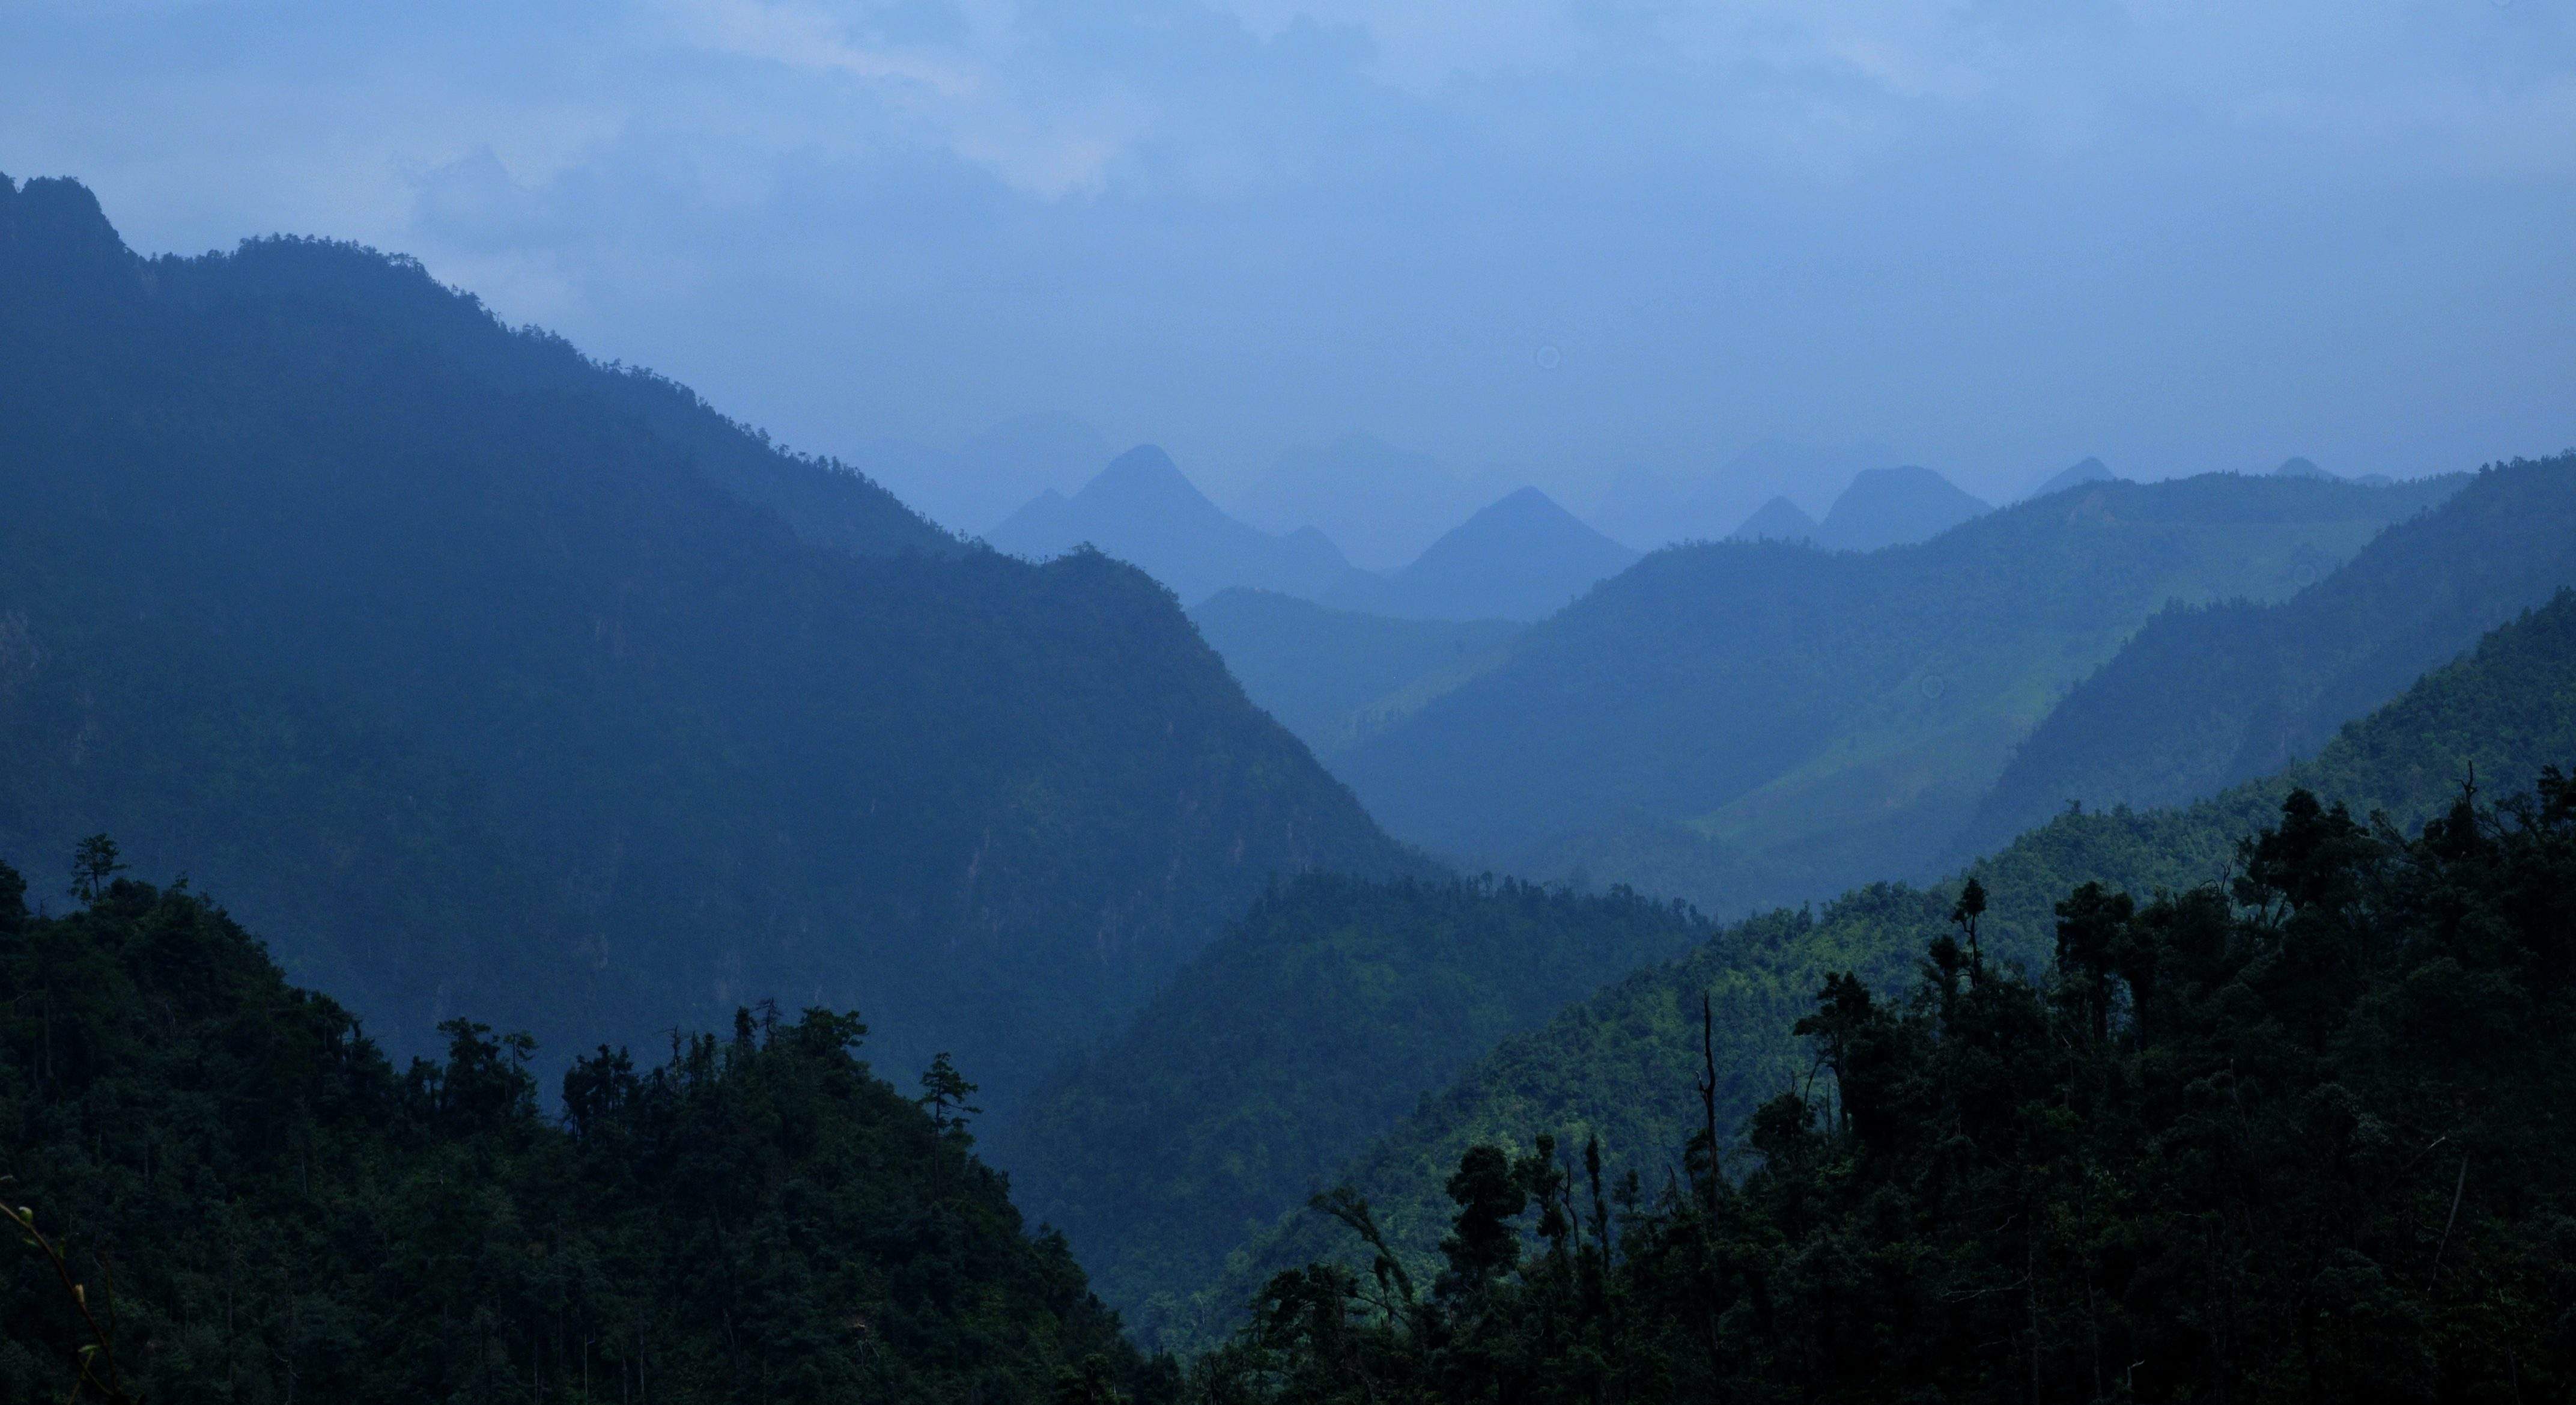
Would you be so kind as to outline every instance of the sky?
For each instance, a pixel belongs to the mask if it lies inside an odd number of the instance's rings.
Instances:
[[[1115,442],[1158,441],[1222,500],[1290,450],[1358,432],[1447,463],[1583,492],[1623,472],[1705,477],[1755,443],[1881,444],[1999,499],[2088,454],[2133,477],[2270,465],[2298,453],[2339,472],[2423,473],[2576,444],[2576,0],[2283,0],[2262,6],[2197,0],[1747,0],[1733,4],[1469,0],[1038,0],[604,0],[399,6],[266,0],[0,0],[0,173],[80,177],[139,249],[190,254],[273,231],[331,235],[411,254],[506,317],[558,329],[597,356],[653,366],[802,449],[839,455],[890,437],[948,447],[1031,411],[1080,416]]]

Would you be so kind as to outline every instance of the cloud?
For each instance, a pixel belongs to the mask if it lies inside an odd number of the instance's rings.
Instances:
[[[2576,45],[2564,7],[2531,0],[2296,0],[2263,8],[2177,0],[899,0],[648,0],[391,8],[293,0],[0,9],[0,171],[83,175],[146,247],[196,249],[283,227],[411,250],[512,317],[552,321],[598,352],[660,366],[812,448],[895,434],[952,441],[1019,410],[1063,408],[1171,446],[1202,473],[1251,475],[1281,446],[1362,428],[1465,464],[1499,457],[1565,476],[1628,460],[1691,472],[1758,438],[1884,439],[1977,485],[2098,452],[2137,472],[2313,454],[2353,467],[2418,467],[2576,439],[2561,387],[2576,368],[2576,293],[2550,234],[2576,220]]]

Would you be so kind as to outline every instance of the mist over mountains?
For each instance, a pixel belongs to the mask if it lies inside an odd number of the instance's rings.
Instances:
[[[848,459],[797,453],[674,381],[504,322],[409,259],[338,241],[270,236],[198,258],[137,254],[78,182],[0,180],[0,1128],[11,1223],[34,1270],[0,1282],[0,1398],[529,1400],[736,1400],[1358,1405],[1369,1400],[2186,1399],[2557,1398],[2576,1377],[2576,1141],[2559,1114],[2576,1044],[2576,453],[2394,481],[2316,465],[2133,481],[2086,457],[2000,507],[1881,447],[1756,449],[1688,482],[1640,467],[1591,498],[1350,436],[1282,456],[1224,507],[1171,455],[1058,414],[1017,418],[946,451],[875,437]],[[72,1270],[115,1264],[113,1329]]]
[[[1232,519],[1197,490],[1159,447],[1143,444],[1120,455],[1069,497],[1048,488],[984,535],[1000,551],[1033,560],[1050,560],[1086,545],[1142,568],[1191,604],[1232,586],[1264,589],[1311,597],[1327,592],[1354,570],[1336,546],[1311,526],[1277,537]]]
[[[1326,594],[1325,603],[1399,618],[1536,620],[1547,616],[1635,561],[1639,555],[1593,530],[1536,488],[1523,488],[1482,509],[1442,537],[1401,570],[1384,577],[1349,577]]]

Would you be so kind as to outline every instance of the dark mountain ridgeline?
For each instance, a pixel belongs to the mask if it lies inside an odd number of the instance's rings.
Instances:
[[[939,1121],[857,1059],[864,1026],[821,1009],[790,1020],[744,1010],[729,1037],[673,1035],[669,1062],[646,1067],[606,1050],[571,1067],[559,1119],[543,1111],[524,1044],[459,1019],[442,1057],[397,1072],[335,1001],[289,985],[256,941],[200,895],[107,877],[92,900],[54,918],[27,914],[20,875],[0,865],[0,1178],[86,1282],[88,1307],[113,1325],[113,1369],[130,1396],[170,1404],[249,1400],[1034,1401],[1083,1374],[1161,1399],[1176,1382],[1137,1359],[1056,1236],[1032,1238],[962,1127]],[[0,1283],[0,1399],[60,1399],[86,1339],[75,1304],[11,1232],[21,1270]]]
[[[1811,912],[1773,912],[1744,921],[1669,965],[1640,971],[1476,1061],[1455,1083],[1341,1170],[1422,1276],[1432,1271],[1451,1208],[1442,1187],[1468,1147],[1487,1142],[1524,1149],[1540,1131],[1571,1147],[1597,1134],[1614,1178],[1631,1168],[1659,1187],[1699,1123],[1700,998],[1714,1001],[1721,1130],[1730,1147],[1762,1101],[1811,1077],[1816,1066],[1791,1029],[1829,976],[1850,971],[1883,997],[1911,986],[1926,945],[1946,932],[1962,878],[1928,889],[1873,883]],[[1986,955],[2001,967],[2043,968],[2054,945],[2055,903],[2086,882],[2138,899],[2226,881],[2242,871],[2238,842],[2278,818],[2283,801],[2298,788],[2410,829],[2445,813],[2472,772],[2490,796],[2528,789],[2560,757],[2576,756],[2576,595],[2564,595],[2485,638],[2471,654],[2427,676],[2401,698],[2347,728],[2314,759],[2186,808],[2065,814],[1967,869],[1987,895],[1981,930]],[[1303,1211],[1286,1218],[1211,1286],[1183,1295],[1169,1340],[1204,1340],[1229,1328],[1270,1272],[1352,1250],[1338,1224]]]
[[[1412,865],[1291,738],[1250,706],[1165,591],[1136,571],[1088,554],[1037,567],[955,543],[857,476],[779,451],[660,380],[587,362],[557,339],[509,331],[410,264],[346,246],[273,239],[200,259],[134,257],[76,184],[36,181],[0,199],[0,539],[0,853],[29,860],[111,829],[144,866],[179,868],[271,933],[291,970],[338,990],[397,1051],[427,1048],[436,1022],[463,1010],[562,1050],[714,1021],[749,999],[867,1008],[898,1063],[949,1047],[1001,1095],[1142,998],[1280,874],[1316,866],[1388,874]]]
[[[1507,661],[1336,758],[1335,766],[1394,834],[1540,877],[1589,876],[1688,898],[1721,915],[1829,894],[1870,878],[1927,871],[2032,726],[2169,599],[2281,598],[2459,485],[2457,479],[2384,488],[2215,475],[2153,484],[2104,483],[1991,513],[1921,545],[1842,554],[1782,543],[1709,543],[1659,551],[1520,638]]]
[[[1953,847],[1963,853],[1994,847],[2070,804],[2156,806],[2184,803],[2314,754],[2342,725],[2397,695],[2416,678],[2472,646],[2480,635],[2576,581],[2576,454],[2489,468],[2436,512],[2392,528],[2339,569],[2288,599],[2265,605],[2241,601],[2168,609],[2150,620],[2110,663],[2075,688],[2021,746]]]
[[[1187,968],[1113,1041],[1067,1070],[994,1143],[1024,1207],[1068,1235],[1103,1295],[1151,1335],[1183,1322],[1171,1293],[1215,1276],[1234,1247],[1313,1191],[1322,1177],[1503,1037],[1532,1027],[1611,978],[1686,949],[1707,934],[1697,916],[1625,893],[1594,897],[1495,880],[1379,883],[1311,874],[1282,886]]]

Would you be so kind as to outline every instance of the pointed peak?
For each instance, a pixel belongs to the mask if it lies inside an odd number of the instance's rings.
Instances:
[[[1220,515],[1220,510],[1195,486],[1161,447],[1151,444],[1140,444],[1118,455],[1074,495],[1074,501],[1094,505],[1125,503],[1130,511],[1145,504],[1157,504],[1164,508],[1182,507],[1211,516]]]
[[[1744,541],[1771,540],[1811,542],[1817,538],[1818,524],[1810,515],[1785,496],[1775,496],[1749,516],[1730,536],[1729,540]]]
[[[1117,455],[1101,472],[1100,478],[1123,477],[1164,476],[1186,480],[1168,453],[1157,444],[1141,443]]]
[[[2088,483],[2112,481],[2117,477],[2099,458],[2088,456],[2077,463],[2045,478],[2026,496],[2033,498],[2042,497]]]
[[[1562,518],[1571,521],[1580,521],[1543,491],[1535,486],[1523,486],[1508,493],[1478,511],[1469,520],[1490,517],[1524,520],[1551,520]]]

